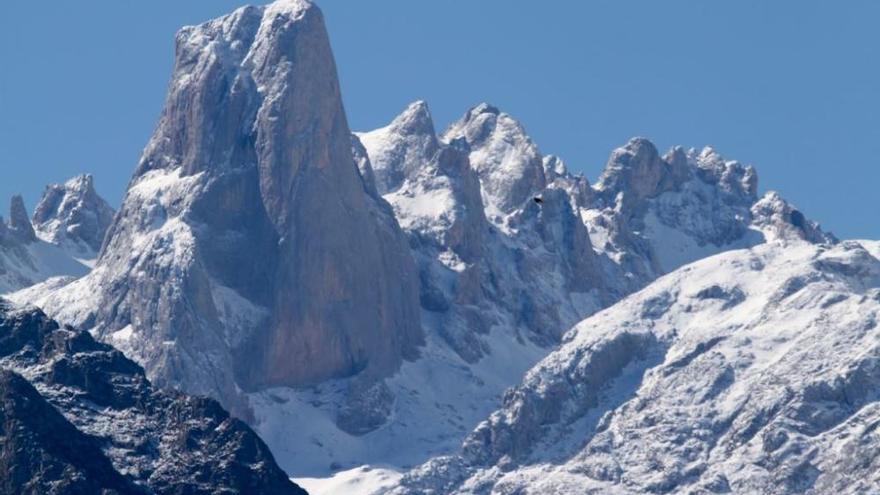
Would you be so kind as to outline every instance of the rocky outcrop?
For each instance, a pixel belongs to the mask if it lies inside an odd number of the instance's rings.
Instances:
[[[22,242],[27,243],[36,241],[36,235],[32,224],[26,209],[22,196],[16,195],[11,198],[10,212],[9,230],[13,232]]]
[[[115,212],[104,199],[97,194],[94,188],[93,177],[87,173],[73,178],[62,184],[48,185],[34,211],[33,220],[34,228],[44,240],[57,245],[66,247],[68,251],[75,252],[89,258],[95,258],[100,250],[105,234],[113,220]]]
[[[0,493],[117,493],[124,494],[219,493],[261,493],[302,494],[306,493],[291,482],[276,464],[266,445],[243,423],[229,416],[214,400],[155,390],[146,378],[142,369],[110,346],[96,342],[88,333],[61,327],[34,308],[15,308],[0,300],[0,424],[4,439],[0,453]]]
[[[94,273],[45,305],[62,317],[72,314],[62,302],[82,290],[97,292],[89,307],[78,307],[72,319],[112,342],[117,331],[131,327],[131,339],[118,343],[148,370],[157,383],[217,397],[241,414],[247,414],[237,390],[253,391],[272,386],[303,386],[362,373],[379,378],[395,371],[403,359],[415,357],[422,338],[418,310],[417,272],[404,237],[386,204],[369,193],[352,153],[351,139],[341,101],[334,62],[320,10],[305,0],[285,0],[263,7],[246,7],[214,21],[180,30],[176,40],[176,61],[165,109],[134,176]]]
[[[751,207],[751,212],[753,219],[753,224],[762,229],[770,239],[782,239],[795,240],[799,239],[814,243],[834,243],[838,241],[833,234],[822,231],[819,224],[806,218],[801,212],[781,197],[778,192],[770,191]]]

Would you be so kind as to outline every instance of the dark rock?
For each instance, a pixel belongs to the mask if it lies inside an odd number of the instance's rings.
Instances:
[[[0,438],[0,493],[128,494],[133,493],[184,494],[249,493],[304,494],[277,465],[267,447],[247,425],[233,418],[213,399],[187,396],[173,391],[157,391],[146,378],[143,369],[109,345],[97,342],[87,333],[61,327],[37,309],[15,309],[0,300]]]

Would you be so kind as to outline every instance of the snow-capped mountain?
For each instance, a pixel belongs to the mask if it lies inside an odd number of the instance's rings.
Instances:
[[[417,101],[386,127],[352,136],[342,106],[333,58],[319,9],[306,0],[280,0],[266,7],[250,7],[177,33],[174,69],[164,111],[102,244],[90,233],[106,219],[85,178],[49,190],[38,208],[33,236],[102,250],[92,272],[77,280],[57,279],[14,293],[13,300],[38,304],[55,319],[87,330],[139,362],[156,385],[214,397],[262,434],[281,466],[293,475],[324,476],[339,469],[373,462],[404,468],[456,450],[467,433],[501,405],[502,393],[556,346],[572,325],[683,265],[712,254],[778,240],[835,241],[775,193],[758,198],[756,172],[713,151],[675,148],[662,157],[652,143],[639,137],[613,152],[597,184],[569,172],[560,158],[543,154],[516,118],[488,104],[478,105],[438,135],[426,103]],[[20,222],[12,223],[9,236],[28,237]]]
[[[581,322],[566,335],[564,344],[527,373],[522,383],[505,395],[504,404],[469,435],[458,455],[436,458],[409,473],[392,493],[847,493],[873,493],[879,489],[876,424],[880,419],[878,352],[880,300],[880,242],[845,242],[833,246],[794,241],[776,241],[750,249],[731,251],[691,264],[659,279],[644,290]]]
[[[176,494],[254,493],[305,494],[279,468],[265,444],[244,423],[229,416],[214,400],[153,389],[141,368],[108,345],[96,342],[88,333],[61,327],[35,308],[15,308],[0,299],[0,427],[3,433],[0,455],[0,493],[31,494],[59,493]]]
[[[80,259],[91,260],[96,258],[115,212],[104,199],[96,193],[92,175],[84,174],[73,178],[62,184],[48,185],[34,211],[32,222],[37,236],[50,243],[60,246]]]

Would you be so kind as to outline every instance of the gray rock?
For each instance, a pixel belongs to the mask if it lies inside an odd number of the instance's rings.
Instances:
[[[24,204],[23,198],[19,195],[14,195],[11,200],[10,209],[10,214],[9,229],[17,235],[23,242],[28,243],[36,241],[36,235],[32,224]]]
[[[280,1],[265,7],[245,7],[214,21],[182,29],[177,35],[174,73],[161,120],[140,161],[93,274],[52,297],[45,307],[65,315],[63,302],[83,290],[96,293],[70,320],[91,327],[101,338],[114,342],[118,331],[130,328],[131,338],[117,343],[140,362],[157,384],[210,395],[245,417],[249,414],[238,390],[252,391],[274,386],[303,386],[362,373],[375,378],[392,374],[405,358],[414,358],[422,339],[419,317],[417,272],[406,240],[386,203],[370,193],[369,179],[359,173],[339,92],[335,65],[320,10],[308,1]]]

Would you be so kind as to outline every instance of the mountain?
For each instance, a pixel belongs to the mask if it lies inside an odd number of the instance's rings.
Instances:
[[[34,230],[40,238],[50,243],[63,247],[67,251],[87,260],[95,259],[101,248],[104,237],[113,219],[115,212],[104,199],[97,194],[94,188],[94,181],[92,175],[84,174],[73,178],[62,184],[48,185],[35,209],[32,221]]]
[[[418,309],[418,277],[406,240],[386,203],[367,187],[353,156],[351,138],[341,101],[335,66],[320,10],[305,0],[287,0],[264,7],[246,7],[202,25],[183,28],[176,36],[175,64],[164,111],[136,169],[120,209],[113,222],[94,270],[86,277],[55,292],[42,306],[62,320],[88,329],[99,338],[113,343],[142,364],[156,384],[214,396],[243,418],[252,416],[244,393],[279,386],[303,387],[357,374],[362,388],[396,371],[403,360],[415,358],[423,338]]]
[[[153,388],[139,366],[108,345],[95,342],[89,334],[60,326],[35,308],[17,308],[0,299],[0,428],[3,438],[0,453],[0,493],[18,494],[69,493],[167,494],[252,493],[305,494],[278,467],[265,444],[244,423],[231,417],[212,399],[191,397]]]
[[[455,450],[473,427],[501,405],[502,392],[556,347],[569,327],[683,265],[708,255],[780,239],[832,244],[836,240],[775,194],[758,197],[756,171],[706,148],[699,152],[676,147],[662,157],[650,141],[637,137],[613,152],[598,182],[570,173],[560,158],[543,154],[518,120],[490,104],[479,104],[439,134],[425,102],[415,102],[385,128],[352,135],[345,117],[333,58],[320,10],[306,0],[280,0],[266,7],[250,7],[177,33],[174,69],[163,113],[107,233],[93,271],[79,280],[57,279],[14,293],[12,300],[37,304],[53,317],[118,347],[142,366],[155,385],[213,397],[263,435],[283,469],[296,476],[318,476],[367,463],[407,467]],[[72,232],[68,226],[85,224],[59,201],[47,199],[35,232]]]
[[[776,241],[746,250],[735,250],[702,260],[666,275],[643,290],[580,323],[567,334],[561,347],[529,371],[520,385],[506,392],[503,405],[466,438],[459,454],[435,459],[410,472],[391,493],[870,493],[879,490],[876,424],[878,420],[880,281],[880,242],[847,242],[831,246],[797,241]]]
[[[338,382],[307,390],[276,389],[252,396],[258,429],[290,472],[314,476],[364,464],[406,467],[430,456],[453,452],[465,434],[500,405],[503,392],[556,345],[573,324],[652,282],[658,276],[703,256],[777,240],[800,240],[831,244],[837,241],[773,192],[758,197],[756,171],[706,148],[700,152],[675,148],[662,157],[648,140],[636,138],[612,153],[602,178],[593,186],[583,177],[569,173],[559,158],[542,155],[521,124],[492,105],[480,104],[438,136],[426,102],[414,102],[386,127],[356,135],[356,154],[366,177],[390,204],[407,237],[419,270],[421,310],[426,339],[420,360],[405,363],[399,372],[372,389],[360,411],[373,411],[361,430],[339,431],[332,422],[342,396]],[[486,184],[498,178],[518,177],[516,195],[506,194],[506,186]],[[300,423],[312,424],[311,431],[288,427]],[[643,181],[649,169],[656,177]],[[495,186],[493,197],[484,192]]]

